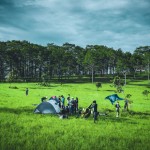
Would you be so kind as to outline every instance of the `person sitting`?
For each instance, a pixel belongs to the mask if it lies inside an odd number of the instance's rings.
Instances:
[[[87,108],[86,109],[82,114],[83,119],[84,118],[88,118],[89,117],[91,113],[91,109]]]
[[[69,113],[69,107],[67,105],[65,108],[65,111],[68,115]]]
[[[59,116],[60,119],[63,119],[68,118],[68,114],[65,108],[66,107],[62,108],[61,112]]]
[[[76,118],[79,118],[82,114],[82,109],[78,109],[77,113],[76,114]]]
[[[63,119],[68,119],[68,115],[64,114],[58,116],[60,117],[58,118]]]

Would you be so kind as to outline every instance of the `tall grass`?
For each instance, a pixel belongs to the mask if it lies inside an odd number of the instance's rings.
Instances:
[[[0,84],[0,150],[21,150],[19,149],[27,150],[48,150],[46,149],[55,150],[63,149],[74,150],[102,150],[119,150],[121,149],[126,150],[130,149],[135,150],[150,150],[150,145],[149,141],[150,133],[150,127],[149,123],[150,115],[150,100],[146,100],[142,93],[145,89],[149,90],[149,84],[145,81],[138,81],[136,82],[129,82],[124,88],[124,93],[119,93],[118,95],[123,98],[128,94],[132,95],[131,99],[133,102],[130,106],[130,112],[121,111],[121,116],[118,118],[115,117],[115,108],[105,97],[111,94],[113,94],[115,89],[108,84],[103,84],[101,88],[97,91],[95,84],[86,83],[84,84],[65,84],[61,85],[52,83],[50,87],[43,87],[35,83],[13,83],[11,87],[17,87],[18,89],[9,88],[10,84]],[[43,96],[48,96],[57,95],[55,96],[64,95],[66,98],[69,93],[73,97],[79,97],[79,107],[85,108],[89,106],[93,100],[97,100],[99,112],[107,112],[108,116],[99,116],[97,123],[94,124],[92,114],[88,119],[78,118],[74,116],[69,116],[69,119],[59,119],[57,115],[52,115],[34,114],[35,104],[39,104],[41,102],[40,98]],[[25,90],[28,86],[29,90],[29,95],[25,96]],[[120,101],[120,104],[123,110],[124,101]]]

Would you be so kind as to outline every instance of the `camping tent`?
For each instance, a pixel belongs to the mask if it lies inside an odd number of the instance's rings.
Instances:
[[[54,100],[48,100],[50,101],[43,102],[37,106],[35,110],[34,109],[34,113],[36,113],[49,114],[47,113],[53,114],[60,113],[60,109],[58,103]]]

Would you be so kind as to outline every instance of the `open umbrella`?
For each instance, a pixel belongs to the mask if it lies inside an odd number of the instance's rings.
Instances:
[[[119,97],[117,94],[112,94],[114,95],[110,95],[105,98],[106,99],[110,100],[110,101],[113,105],[115,101],[120,100],[124,100],[124,99]]]

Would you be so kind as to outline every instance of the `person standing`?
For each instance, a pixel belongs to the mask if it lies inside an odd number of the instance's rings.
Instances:
[[[65,98],[62,94],[61,96],[62,108],[66,107],[65,106]]]
[[[28,96],[29,90],[30,89],[26,88],[26,96]]]
[[[75,104],[73,96],[70,103],[71,105],[71,114],[74,114],[74,106]]]
[[[94,100],[92,105],[89,107],[93,108],[93,112],[94,122],[95,123],[97,119],[97,117],[98,111],[97,113],[98,103],[97,105],[96,100]]]
[[[119,104],[119,102],[117,102],[115,106],[116,108],[116,117],[119,117],[120,112],[120,108],[121,108]]]
[[[76,111],[78,111],[78,97],[76,97],[75,101],[76,107]]]
[[[125,98],[124,110],[128,110],[126,111],[130,110],[128,108],[128,104],[130,102],[126,99]]]
[[[69,107],[70,99],[70,94],[68,94],[67,100],[67,104]]]
[[[61,109],[61,96],[59,96],[58,99],[58,104]]]

